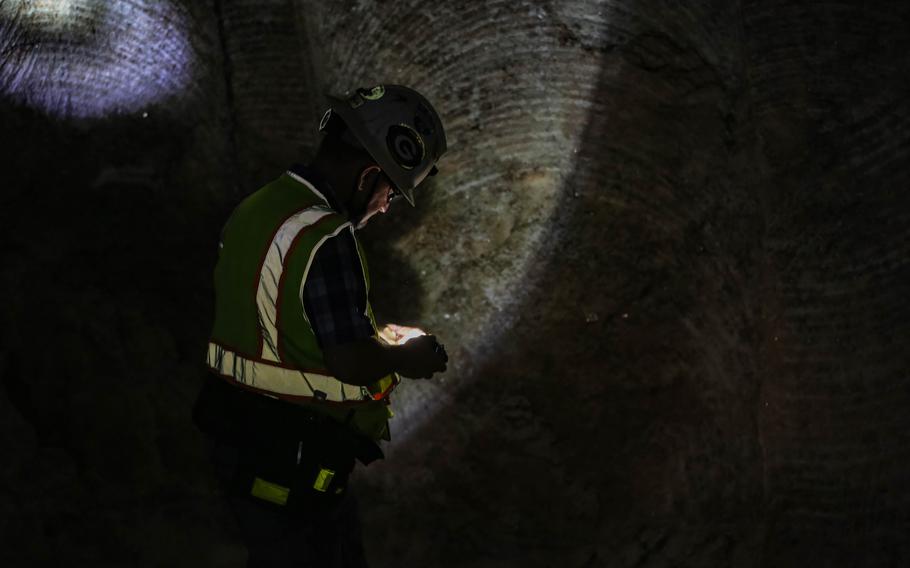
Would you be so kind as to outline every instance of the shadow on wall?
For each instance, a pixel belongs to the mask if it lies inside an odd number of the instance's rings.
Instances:
[[[410,261],[406,251],[400,251],[393,246],[395,232],[404,231],[423,222],[428,222],[434,196],[435,180],[429,179],[420,186],[418,196],[419,204],[415,209],[401,203],[380,218],[374,218],[369,225],[360,231],[361,241],[365,249],[367,258],[374,259],[373,264],[381,276],[371,278],[370,298],[377,320],[380,324],[393,323],[419,327],[423,325],[421,317],[425,312],[425,302],[424,279],[420,277]]]
[[[517,321],[490,350],[491,358],[390,460],[367,475],[364,492],[379,495],[366,512],[371,549],[411,565],[460,566],[482,561],[503,565],[631,566],[662,559],[672,563],[684,558],[708,565],[760,566],[762,491],[761,465],[755,414],[758,394],[757,261],[763,226],[749,165],[753,151],[738,77],[729,77],[688,41],[656,30],[604,48],[601,74],[591,95],[590,117],[571,173],[540,251],[524,281],[515,283]],[[408,212],[408,222],[425,222],[424,213]]]
[[[906,431],[904,353],[892,341],[906,328],[901,292],[906,289],[905,210],[896,190],[907,180],[905,84],[904,7],[889,13],[824,4],[807,11],[784,4],[747,3],[746,10],[734,4],[724,16],[661,11],[651,28],[607,49],[582,147],[539,259],[523,284],[517,322],[491,350],[496,355],[441,409],[362,484],[378,496],[366,512],[370,549],[399,564],[444,566],[487,565],[635,566],[673,564],[719,566],[902,565],[908,507],[901,432]],[[687,36],[683,23],[687,18],[707,27]],[[736,30],[727,45],[711,26]]]
[[[219,514],[203,504],[209,482],[204,456],[189,417],[189,407],[198,388],[205,343],[211,322],[211,272],[216,256],[218,229],[231,204],[228,192],[217,198],[229,181],[220,176],[224,148],[210,114],[197,111],[195,121],[152,107],[150,119],[137,114],[90,121],[62,121],[32,109],[7,105],[0,109],[2,131],[16,133],[16,144],[4,149],[4,180],[0,211],[1,297],[5,300],[0,322],[2,390],[0,394],[0,451],[5,457],[0,473],[0,485],[12,489],[3,498],[4,565],[52,565],[59,556],[74,564],[89,564],[103,559],[158,558],[164,565],[182,565],[197,543],[222,541],[216,517],[197,524],[175,519]],[[205,556],[196,558],[200,566],[210,563]]]

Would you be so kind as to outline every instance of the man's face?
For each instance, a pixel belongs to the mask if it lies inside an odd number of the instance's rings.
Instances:
[[[362,171],[358,179],[357,191],[355,199],[360,202],[369,195],[368,200],[362,212],[355,221],[355,228],[360,229],[366,226],[371,217],[379,213],[384,213],[388,211],[393,191],[390,181],[377,165],[373,165],[366,168]]]

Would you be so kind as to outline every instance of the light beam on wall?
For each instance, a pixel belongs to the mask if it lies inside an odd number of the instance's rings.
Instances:
[[[194,57],[187,33],[187,19],[183,11],[168,1],[145,0],[121,1],[89,0],[0,0],[0,94],[56,117],[91,118],[138,111],[152,104],[161,102],[185,90],[191,78]]]

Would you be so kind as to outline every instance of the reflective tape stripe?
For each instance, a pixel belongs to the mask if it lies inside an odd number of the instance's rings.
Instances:
[[[333,211],[323,206],[315,206],[294,214],[280,226],[272,240],[261,268],[256,300],[261,333],[263,337],[261,358],[270,361],[281,362],[278,350],[277,313],[278,295],[286,257],[292,244],[302,229],[315,223],[324,217],[331,215]]]
[[[324,468],[320,468],[320,470],[313,485],[313,488],[321,492],[326,492],[335,475],[335,471]]]
[[[210,342],[207,355],[207,365],[219,374],[231,377],[239,383],[280,395],[312,398],[334,402],[357,402],[374,400],[367,388],[344,383],[332,376],[311,372],[285,368],[265,361],[257,361],[246,358],[218,344]]]
[[[250,493],[256,497],[282,506],[286,504],[290,493],[290,489],[286,487],[255,477]]]

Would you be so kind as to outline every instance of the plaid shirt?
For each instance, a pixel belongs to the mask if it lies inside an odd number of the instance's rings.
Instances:
[[[312,262],[301,296],[303,306],[321,348],[339,345],[374,335],[374,327],[366,314],[367,296],[366,285],[358,251],[352,232],[344,230],[334,237],[328,239],[318,250]],[[344,209],[338,202],[329,185],[307,168],[295,165],[291,171],[311,182],[326,197],[333,208],[344,214]]]

